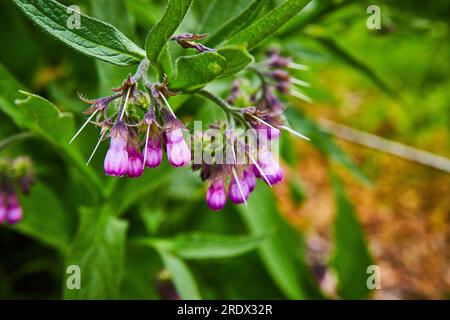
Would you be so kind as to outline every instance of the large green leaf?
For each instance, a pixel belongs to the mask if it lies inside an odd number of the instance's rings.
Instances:
[[[167,8],[162,18],[158,22],[150,31],[146,40],[146,44],[147,58],[152,62],[156,62],[164,47],[181,23],[193,0],[170,0]]]
[[[81,210],[79,230],[73,242],[66,259],[66,266],[75,265],[79,267],[81,271],[81,289],[77,290],[71,290],[64,286],[64,297],[67,299],[111,299],[118,298],[123,275],[125,243],[126,239],[127,224],[128,223],[113,216],[111,210],[107,207],[93,208],[88,209],[84,208]]]
[[[277,285],[288,298],[295,299],[320,298],[321,294],[305,261],[304,256],[304,252],[299,234],[296,232],[285,222],[276,208],[274,196],[269,188],[259,184],[250,197],[248,203],[248,207],[239,206],[239,210],[251,233],[255,235],[261,234],[274,233],[272,237],[261,244],[259,251],[261,258],[269,273]]]
[[[87,181],[87,185],[97,187],[97,190],[101,190],[102,186],[101,182],[97,174],[90,168],[86,166],[83,158],[78,149],[68,143],[72,134],[75,130],[73,118],[72,114],[66,113],[61,113],[52,103],[45,99],[36,95],[21,91],[27,99],[16,101],[16,108],[21,111],[18,116],[17,123],[22,125],[54,146],[56,150],[60,151],[62,156],[74,165]]]
[[[160,255],[166,268],[170,273],[178,293],[182,299],[189,300],[200,300],[201,296],[199,291],[198,286],[190,270],[186,263],[182,260],[174,255],[163,250],[159,250]]]
[[[344,166],[352,173],[363,182],[370,183],[370,181],[367,177],[351,159],[333,140],[329,134],[323,130],[313,121],[304,114],[297,110],[290,107],[287,112],[287,117],[293,129],[310,138],[312,143],[316,148],[330,159]]]
[[[235,35],[235,36],[225,43],[228,45],[244,45],[250,51],[273,34],[298,13],[305,5],[305,0],[287,0],[277,7],[269,12],[254,23]]]
[[[197,89],[207,84],[215,79],[225,70],[226,64],[226,59],[217,53],[211,52],[196,54],[196,55],[180,57],[176,62],[176,78],[171,84],[171,89],[178,90],[189,91]]]
[[[249,54],[245,48],[236,46],[229,46],[218,49],[218,53],[226,59],[225,68],[218,78],[223,78],[231,76],[237,73],[246,67],[246,66],[254,61],[253,57]]]
[[[129,35],[133,35],[133,27],[131,22],[127,13],[127,7],[124,0],[117,0],[113,1],[107,0],[91,0],[92,8],[92,15],[101,20],[110,23],[114,25],[125,34]],[[110,94],[113,87],[119,87],[128,74],[134,73],[135,66],[131,66],[127,68],[119,68],[103,61],[97,60],[96,63],[97,71],[99,80],[100,96],[105,96]]]
[[[42,184],[39,183],[33,187],[29,196],[22,197],[20,201],[22,206],[24,215],[22,221],[18,224],[12,227],[15,230],[33,238],[38,241],[51,246],[65,253],[68,247],[72,230],[70,225],[71,219],[54,193]]]
[[[332,180],[335,193],[335,199],[337,206],[337,214],[334,225],[334,232],[333,236],[334,246],[334,251],[331,263],[336,271],[338,278],[340,296],[345,299],[364,299],[368,297],[369,291],[367,284],[367,280],[368,276],[367,271],[368,266],[373,265],[373,261],[368,249],[361,224],[358,222],[354,209],[347,196],[342,184],[336,175],[332,175]]]
[[[18,7],[36,24],[56,38],[72,48],[84,54],[116,65],[125,66],[136,64],[145,57],[145,51],[140,48],[117,29],[111,25],[83,14],[80,15],[81,22],[79,28],[68,28],[68,22],[74,14],[70,9],[54,0],[14,0]]]
[[[265,13],[269,6],[271,0],[253,0],[242,12],[222,25],[221,27],[210,35],[208,37],[205,43],[208,46],[213,47],[225,40],[225,39],[234,35],[248,26],[252,23],[264,13]],[[224,3],[226,2],[220,1]]]
[[[191,233],[178,236],[172,239],[155,239],[147,238],[136,239],[135,241],[140,244],[152,246],[163,249],[185,259],[204,259],[225,258],[237,256],[248,252],[258,247],[268,237],[262,236],[236,236],[216,234],[200,233]]]

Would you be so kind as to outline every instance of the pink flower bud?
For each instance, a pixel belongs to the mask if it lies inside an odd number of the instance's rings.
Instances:
[[[127,149],[128,131],[125,125],[121,122],[117,122],[115,126],[111,130],[111,137],[110,146],[104,161],[104,169],[106,174],[112,176],[123,176],[127,173],[128,169],[128,154]]]
[[[127,176],[131,178],[135,178],[140,177],[143,173],[144,168],[143,167],[143,157],[141,153],[137,148],[133,146],[129,146],[127,149],[128,157],[128,163]]]
[[[248,187],[250,194],[255,189],[256,185],[256,177],[252,168],[249,169],[244,171],[244,179]]]
[[[22,209],[18,200],[15,192],[9,192],[8,196],[7,197],[7,202],[6,217],[9,224],[15,224],[19,222],[22,218]]]
[[[282,181],[284,177],[284,174],[279,164],[273,160],[271,153],[267,150],[268,151],[263,151],[258,153],[258,158],[257,162],[268,181],[272,186]],[[262,179],[267,183],[266,180],[258,169],[254,169],[256,176]]]
[[[146,166],[151,168],[155,168],[159,166],[160,165],[162,161],[163,153],[161,145],[161,139],[158,137],[153,138],[149,136],[146,153],[147,151],[146,158]]]
[[[221,179],[217,179],[212,181],[208,189],[206,197],[206,201],[208,206],[211,210],[218,211],[224,208],[224,207],[226,203],[226,192],[224,184],[222,180]]]
[[[166,144],[167,152],[168,159],[172,166],[177,167],[181,167],[186,165],[191,162],[191,152],[188,146],[183,137],[182,131],[180,127],[176,127],[174,128],[170,128],[165,132],[167,140]]]
[[[231,180],[229,187],[229,191],[228,195],[231,201],[236,204],[240,204],[244,203],[247,199],[249,195],[249,187],[246,182],[242,179],[243,180],[239,180],[239,183],[241,188],[240,189],[237,181],[236,181],[234,177]]]

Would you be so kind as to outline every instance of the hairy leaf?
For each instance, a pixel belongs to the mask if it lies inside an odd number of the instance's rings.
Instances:
[[[225,69],[226,65],[226,59],[217,53],[211,52],[196,54],[196,55],[180,57],[176,62],[176,78],[171,84],[171,89],[189,91],[197,89],[216,79]]]
[[[158,22],[150,31],[146,40],[146,45],[147,57],[152,63],[156,62],[164,47],[181,23],[193,0],[170,0],[167,8],[162,18]]]
[[[287,0],[256,21],[255,23],[249,26],[237,34],[225,43],[228,45],[244,45],[249,51],[255,48],[260,43],[268,38],[285,24],[299,12],[305,5],[305,0]]]
[[[75,265],[79,267],[81,271],[81,290],[70,290],[65,286],[64,298],[69,299],[111,299],[118,298],[121,282],[123,275],[125,242],[128,223],[115,217],[111,213],[107,207],[91,209],[81,209],[80,223],[78,233],[70,249],[66,259],[66,266]]]
[[[218,53],[226,59],[225,68],[218,78],[223,78],[231,76],[237,73],[246,67],[246,66],[254,61],[253,56],[250,55],[245,48],[240,47],[236,46],[229,46],[218,49]]]
[[[70,27],[68,25],[76,15],[72,10],[54,0],[13,0],[16,4],[24,13],[29,18],[40,27],[67,45],[76,50],[91,57],[99,59],[120,66],[126,66],[139,63],[145,56],[145,51],[139,47],[113,26],[109,24],[80,13],[80,26]]]
[[[265,13],[270,4],[270,0],[253,0],[247,7],[246,9],[236,16],[225,23],[217,30],[208,37],[205,43],[208,47],[213,47],[217,45],[226,39],[233,36],[251,24],[264,13]]]

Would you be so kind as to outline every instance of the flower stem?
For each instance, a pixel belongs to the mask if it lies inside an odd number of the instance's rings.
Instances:
[[[33,133],[29,132],[22,132],[24,133],[19,133],[11,136],[1,141],[0,142],[0,152],[4,149],[13,144],[16,143],[35,137],[35,136]]]

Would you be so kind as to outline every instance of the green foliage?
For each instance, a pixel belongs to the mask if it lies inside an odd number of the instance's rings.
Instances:
[[[35,23],[56,38],[72,48],[86,55],[120,66],[126,66],[138,63],[145,56],[145,52],[114,27],[111,25],[85,15],[81,13],[81,24],[80,28],[67,29],[67,22],[73,14],[68,8],[53,0],[14,0],[18,7]]]
[[[249,50],[253,49],[263,41],[268,38],[292,18],[305,6],[305,1],[301,0],[287,0],[276,8],[272,10],[254,23],[243,30],[226,42],[227,45],[244,45]]]
[[[176,90],[181,89],[187,91],[191,91],[202,87],[215,79],[224,71],[226,64],[226,59],[217,53],[211,52],[205,52],[197,55],[180,57],[176,62],[176,77],[170,87]]]
[[[362,227],[356,217],[355,211],[346,194],[342,184],[336,175],[332,175],[332,181],[335,192],[335,199],[337,207],[337,213],[334,225],[334,255],[331,262],[338,276],[340,296],[345,299],[364,299],[368,297],[369,293],[369,289],[366,282],[368,277],[367,268],[371,265],[373,265],[373,261],[368,250]]]
[[[181,23],[193,0],[170,0],[167,8],[161,20],[150,30],[146,40],[146,44],[147,58],[152,62],[156,62],[164,47],[178,27]]]
[[[109,207],[105,206],[100,208],[81,209],[79,228],[76,237],[72,243],[66,258],[66,266],[75,265],[79,267],[82,273],[81,277],[82,281],[80,290],[70,290],[64,285],[65,291],[63,296],[67,299],[111,299],[118,298],[123,275],[126,235],[128,223],[113,216]]]

